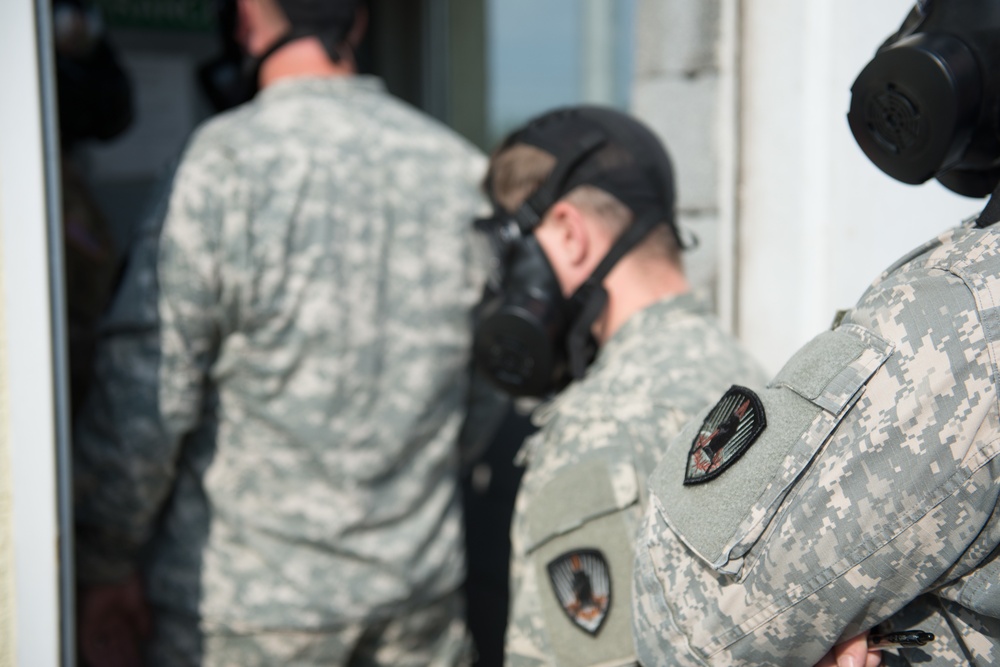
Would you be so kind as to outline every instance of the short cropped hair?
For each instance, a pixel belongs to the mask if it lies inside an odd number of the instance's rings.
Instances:
[[[526,144],[516,144],[494,154],[491,159],[489,173],[483,187],[493,190],[486,193],[498,204],[509,212],[515,212],[545,180],[556,166],[556,158],[539,148]],[[616,197],[594,186],[582,185],[571,190],[562,199],[590,213],[605,226],[615,239],[633,222],[634,215],[631,210]],[[683,267],[681,251],[670,227],[666,224],[659,224],[633,249],[645,255],[665,258],[679,268]]]

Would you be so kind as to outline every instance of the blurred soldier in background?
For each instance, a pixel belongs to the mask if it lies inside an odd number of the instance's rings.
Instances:
[[[736,378],[747,383],[762,380],[756,365],[717,324],[704,304],[689,291],[680,256],[683,245],[675,220],[674,183],[669,157],[656,137],[636,120],[608,108],[576,107],[546,113],[513,133],[492,157],[486,185],[495,207],[493,219],[479,223],[494,232],[501,270],[494,283],[495,298],[484,307],[476,338],[476,355],[482,369],[512,393],[534,395],[562,391],[535,415],[542,429],[527,441],[519,456],[527,467],[516,505],[512,533],[512,607],[506,645],[506,662],[512,665],[619,665],[634,662],[629,603],[634,537],[646,499],[645,480],[658,458],[664,434],[670,434]],[[577,381],[562,388],[572,375]]]
[[[1000,256],[1000,167],[1000,4],[990,0],[920,2],[854,83],[849,121],[864,152],[890,176],[914,185],[934,177],[955,192],[980,197],[994,193],[983,213],[907,254],[878,277],[854,307],[792,357],[769,385],[738,390],[746,411],[725,396],[673,439],[650,483],[650,504],[637,548],[634,619],[640,659],[646,665],[849,665],[877,665],[861,633],[902,633],[903,647],[881,655],[886,665],[983,666],[1000,663],[1000,406],[998,395]],[[837,641],[858,635],[848,651],[829,651]],[[705,459],[708,450],[722,453],[718,459]]]
[[[100,15],[92,8],[74,0],[56,0],[53,4],[53,19],[59,116],[61,184],[68,319],[71,404],[73,414],[78,411],[90,382],[98,321],[108,306],[120,268],[120,255],[105,217],[96,203],[76,158],[77,147],[89,140],[107,141],[121,135],[131,124],[133,113],[131,84],[106,37]]]
[[[75,431],[75,475],[81,646],[88,663],[174,665],[451,665],[465,662],[467,647],[459,588],[463,575],[456,441],[464,407],[471,308],[481,294],[486,255],[477,248],[470,222],[481,206],[476,180],[485,168],[481,155],[456,135],[387,95],[379,81],[356,75],[352,51],[365,27],[354,0],[238,0],[237,38],[256,63],[253,80],[262,89],[252,101],[210,121],[195,132],[158,216],[142,229],[106,324],[92,393]]]

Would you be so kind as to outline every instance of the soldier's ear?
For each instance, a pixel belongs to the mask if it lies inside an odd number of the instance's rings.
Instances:
[[[566,202],[557,202],[546,214],[544,219],[533,232],[559,282],[561,290],[565,296],[572,294],[590,274],[584,263],[589,255],[588,251],[590,240],[578,208]]]
[[[549,224],[552,231],[550,236],[558,245],[563,255],[562,259],[570,268],[575,268],[587,262],[592,250],[593,241],[592,232],[579,208],[570,202],[564,201],[558,201],[550,210],[546,217],[545,224]]]

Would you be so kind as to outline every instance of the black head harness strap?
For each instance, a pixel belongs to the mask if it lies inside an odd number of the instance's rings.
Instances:
[[[482,321],[477,325],[475,348],[478,362],[500,384],[515,394],[538,395],[561,387],[568,377],[582,378],[598,347],[591,328],[607,307],[608,295],[602,284],[615,265],[659,224],[667,224],[682,249],[688,245],[681,238],[674,219],[674,187],[669,156],[649,129],[611,110],[594,107],[558,110],[538,119],[510,136],[498,150],[498,154],[518,144],[530,145],[556,158],[555,166],[533,193],[510,215],[494,200],[494,215],[475,224],[490,234],[501,271],[491,279],[497,298],[484,308]],[[533,234],[553,205],[581,185],[597,188],[616,198],[631,211],[633,219],[581,286],[568,298],[563,297],[558,280]],[[494,191],[491,172],[483,186],[492,195]]]
[[[565,192],[566,182],[575,169],[592,154],[605,144],[607,140],[603,133],[595,130],[584,135],[577,141],[574,151],[564,159],[560,160],[546,179],[526,201],[513,213],[522,234],[529,234],[539,225],[547,212]]]
[[[976,221],[976,226],[980,228],[988,227],[1000,221],[1000,184],[998,184],[991,195],[987,204],[979,216]]]
[[[245,71],[249,80],[255,82],[259,81],[260,70],[266,60],[283,47],[296,40],[307,37],[317,37],[321,43],[328,56],[333,63],[338,63],[343,59],[339,49],[343,41],[343,29],[296,26],[280,37],[261,55],[248,61],[248,67]]]
[[[566,345],[570,375],[575,379],[582,378],[596,351],[590,328],[604,310],[608,301],[608,295],[602,284],[607,275],[620,259],[645,238],[657,224],[667,221],[681,248],[685,247],[673,219],[663,220],[673,208],[668,196],[663,194],[663,201],[649,202],[644,208],[634,212],[636,218],[618,238],[587,280],[569,298],[569,309],[576,316],[570,318],[572,323],[567,334]],[[608,142],[607,135],[595,128],[582,135],[569,155],[559,161],[548,177],[514,214],[520,233],[524,235],[531,233],[541,222],[549,208],[567,193],[567,184],[575,170]],[[651,168],[643,168],[643,174],[654,188],[657,180]],[[524,137],[518,140],[531,143]]]
[[[571,300],[579,310],[580,314],[571,327],[567,340],[567,349],[570,371],[573,377],[578,379],[583,377],[593,351],[589,349],[590,344],[590,328],[607,305],[608,295],[602,284],[607,275],[620,259],[646,237],[656,225],[662,222],[660,211],[653,208],[645,211],[622,233],[588,279],[574,293]]]

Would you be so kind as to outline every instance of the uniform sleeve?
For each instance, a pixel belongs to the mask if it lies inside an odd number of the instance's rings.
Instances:
[[[123,280],[102,329],[95,364],[95,376],[84,408],[76,424],[74,442],[74,487],[77,530],[77,572],[82,583],[112,582],[121,579],[131,571],[135,555],[150,534],[151,526],[173,483],[177,458],[184,435],[194,428],[201,417],[206,377],[217,343],[218,283],[216,261],[217,238],[223,198],[229,182],[222,175],[233,172],[221,155],[201,150],[195,145],[188,153],[174,179],[169,199],[139,234],[129,256]]]
[[[823,334],[796,354],[769,385],[759,391],[768,427],[720,476],[699,485],[684,485],[685,468],[701,424],[698,418],[673,441],[650,482],[651,502],[637,547],[634,626],[640,659],[644,664],[709,665],[813,665],[837,642],[905,611],[912,601],[973,571],[993,549],[998,483],[997,398],[990,350],[973,293],[958,277],[937,272],[917,281],[887,289],[862,305],[839,329]]]
[[[512,601],[505,651],[508,666],[633,664],[636,659],[631,635],[630,586],[632,571],[632,541],[640,518],[638,482],[630,444],[617,424],[591,428],[581,419],[578,431],[543,430],[527,445],[556,455],[550,460],[531,462],[517,500],[513,522],[511,578]]]

